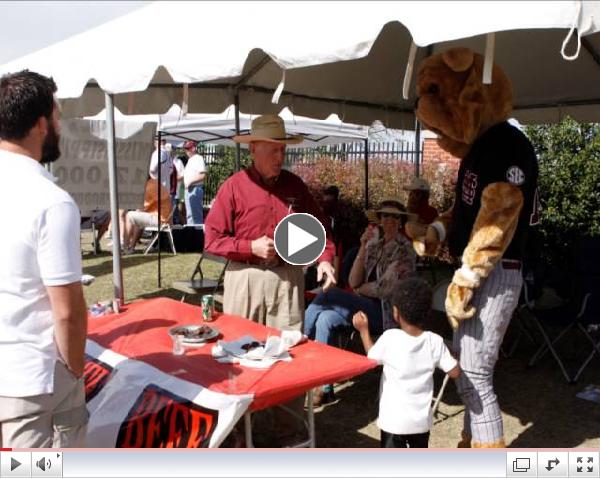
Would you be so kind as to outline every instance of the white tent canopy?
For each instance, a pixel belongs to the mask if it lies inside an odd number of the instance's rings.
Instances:
[[[496,31],[495,60],[504,68],[515,86],[515,115],[520,122],[553,121],[567,113],[583,120],[599,119],[600,56],[600,2],[571,0],[551,2],[341,2],[156,2],[110,22],[0,67],[0,73],[28,68],[54,77],[59,87],[58,96],[64,99],[64,114],[79,117],[99,112],[104,106],[104,91],[115,94],[115,105],[126,114],[165,112],[173,103],[184,104],[193,112],[221,112],[238,98],[241,111],[255,113],[276,112],[286,105],[296,114],[324,119],[334,112],[347,123],[369,124],[377,118],[390,128],[404,129],[413,128],[414,80],[408,100],[402,98],[402,85],[412,39],[420,46],[415,65],[427,54],[460,44],[485,52],[485,32]],[[560,55],[561,45],[572,26],[583,36],[583,46],[577,60],[568,62]],[[167,20],[186,18],[200,27],[180,29],[175,36],[163,36]],[[279,105],[271,104],[272,94],[280,83],[284,69],[286,73]]]
[[[296,145],[289,145],[288,148],[303,148],[357,141],[365,141],[368,137],[368,127],[343,123],[335,113],[323,121],[294,115],[287,107],[278,113],[285,123],[286,133],[303,136],[304,140]],[[205,114],[195,114],[187,115],[178,120],[162,123],[160,128],[162,133],[162,137],[168,140],[191,140],[215,144],[234,145],[232,138],[236,135],[235,114],[235,107],[232,105],[219,115]],[[255,115],[239,114],[240,134],[250,133],[251,123]]]
[[[126,139],[138,133],[143,127],[145,123],[155,123],[159,129],[162,124],[177,121],[181,116],[181,108],[177,105],[173,105],[165,114],[125,115],[115,107],[114,121],[115,123],[115,138]],[[82,119],[89,121],[90,126],[90,131],[95,137],[106,139],[107,135],[106,111],[103,110],[94,116],[88,116]]]
[[[494,58],[512,80],[515,100],[514,116],[521,122],[551,122],[568,114],[580,120],[600,122],[600,2],[569,0],[552,2],[520,1],[471,2],[467,1],[317,2],[156,2],[122,17],[4,65],[0,66],[0,74],[29,69],[55,78],[65,117],[80,117],[96,114],[106,106],[111,208],[112,217],[117,217],[116,157],[114,139],[114,105],[127,114],[155,114],[165,112],[172,104],[181,104],[184,112],[218,113],[234,103],[239,111],[257,114],[280,111],[285,105],[296,115],[324,119],[335,113],[344,122],[367,125],[378,119],[388,128],[409,129],[414,126],[413,106],[416,99],[413,80],[405,96],[402,81],[415,75],[407,66],[416,65],[427,55],[455,46],[467,46],[483,54],[491,44],[486,33],[495,32]],[[565,61],[560,52],[569,31],[578,31],[570,45],[581,41],[582,49],[575,61]],[[119,249],[113,247],[115,296],[123,298]],[[164,28],[170,20],[183,20],[198,27],[180,28],[175,35]],[[413,42],[421,47],[414,56]]]

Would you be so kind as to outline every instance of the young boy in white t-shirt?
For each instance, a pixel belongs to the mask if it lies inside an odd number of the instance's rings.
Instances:
[[[427,448],[432,420],[431,404],[433,395],[433,373],[436,368],[440,368],[452,378],[457,378],[460,373],[459,366],[439,335],[423,330],[423,324],[430,311],[432,296],[431,289],[423,280],[416,278],[408,278],[400,283],[390,296],[390,300],[393,306],[393,317],[401,328],[387,329],[374,345],[369,332],[367,316],[361,311],[353,316],[353,325],[359,331],[367,356],[383,365],[383,371],[380,390],[381,392],[377,424],[381,431],[381,447],[392,448]]]

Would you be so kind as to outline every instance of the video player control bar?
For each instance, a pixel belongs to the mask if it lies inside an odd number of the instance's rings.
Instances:
[[[599,452],[576,449],[552,451],[460,450],[384,450],[374,449],[332,450],[289,449],[275,450],[238,450],[234,449],[204,450],[185,449],[181,450],[127,449],[84,449],[57,451],[0,451],[0,477],[106,478],[121,477],[127,478],[242,477],[246,478],[275,476],[322,477],[325,469],[329,478],[342,477],[349,478],[353,477],[470,478],[547,477],[567,478],[580,477],[600,477]]]

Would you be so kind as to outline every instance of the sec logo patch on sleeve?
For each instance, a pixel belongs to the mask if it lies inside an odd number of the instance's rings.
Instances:
[[[517,166],[512,166],[507,170],[506,177],[508,182],[514,185],[519,186],[523,184],[525,180],[525,175],[522,169]]]

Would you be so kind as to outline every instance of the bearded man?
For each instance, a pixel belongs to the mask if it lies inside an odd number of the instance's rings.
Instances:
[[[83,378],[84,354],[87,326],[87,312],[81,284],[80,223],[79,210],[70,195],[54,184],[54,178],[42,165],[59,159],[60,111],[54,95],[56,88],[54,80],[33,72],[23,71],[0,77],[0,162],[6,174],[2,175],[0,190],[0,213],[6,226],[0,236],[0,362],[0,448],[55,448],[83,446],[88,416],[85,403]],[[16,198],[21,200],[20,207],[14,207]],[[23,194],[24,185],[31,194]]]

